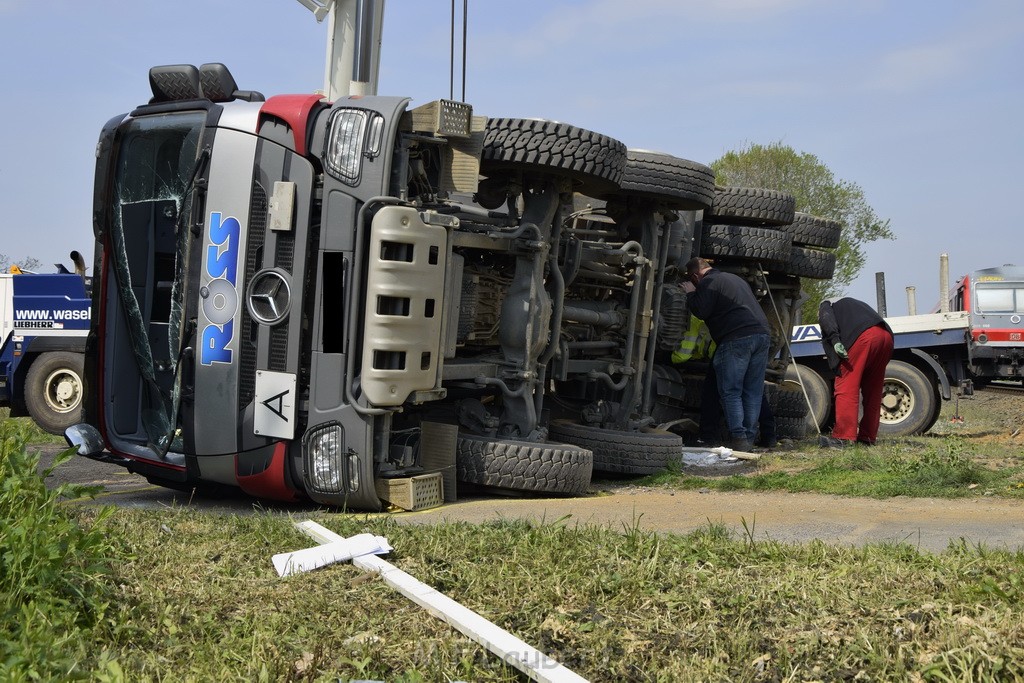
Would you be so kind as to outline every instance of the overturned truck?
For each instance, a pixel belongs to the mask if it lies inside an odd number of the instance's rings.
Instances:
[[[569,495],[586,493],[593,471],[640,474],[663,469],[684,442],[701,379],[699,367],[673,367],[669,359],[689,321],[675,271],[697,253],[749,279],[779,329],[773,340],[780,355],[765,379],[779,381],[801,277],[831,277],[839,227],[794,214],[792,197],[767,190],[717,187],[709,167],[669,155],[632,149],[605,135],[546,120],[477,117],[467,103],[441,100],[413,108],[407,98],[371,96],[326,99],[318,95],[264,96],[239,89],[223,64],[160,66],[150,70],[151,101],[105,125],[97,151],[94,221],[96,244],[93,321],[87,348],[85,422],[77,434],[82,452],[119,463],[161,485],[185,488],[208,482],[238,487],[256,496],[370,510],[379,508],[378,481],[424,472],[424,451],[437,447],[437,433],[451,434],[458,480],[475,485]]]

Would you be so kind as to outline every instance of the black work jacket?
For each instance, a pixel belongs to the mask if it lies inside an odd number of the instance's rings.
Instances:
[[[690,312],[705,321],[713,340],[719,345],[730,340],[761,333],[770,334],[769,323],[749,285],[739,276],[711,268],[699,282],[695,291],[687,294],[687,304]]]
[[[840,341],[847,350],[851,348],[862,333],[873,326],[881,326],[891,334],[893,330],[880,315],[866,303],[856,299],[845,297],[832,302],[825,300],[819,306],[818,315],[823,347],[830,369],[838,374],[841,359],[835,351],[834,345]]]

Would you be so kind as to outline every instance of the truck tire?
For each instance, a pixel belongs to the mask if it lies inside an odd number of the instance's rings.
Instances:
[[[661,200],[678,210],[706,210],[710,208],[715,195],[714,172],[710,167],[691,161],[664,154],[639,150],[627,150],[625,165],[617,194],[627,194]]]
[[[519,491],[575,495],[586,494],[593,470],[593,455],[591,451],[574,445],[494,439],[475,435],[459,435],[457,443],[456,474],[459,481],[482,486]]]
[[[41,354],[33,361],[26,376],[23,395],[27,410],[34,421],[46,432],[57,435],[63,435],[65,429],[81,421],[84,386],[82,381],[84,361],[82,354],[61,351]]]
[[[553,421],[549,428],[549,436],[554,440],[573,444],[591,450],[593,454],[593,469],[600,472],[640,475],[652,474],[666,470],[671,459],[681,454],[682,438],[670,432],[658,430],[644,431],[631,431],[603,429],[563,420]]]
[[[794,441],[798,441],[806,438],[809,428],[805,418],[787,417],[776,417],[776,438],[780,440],[787,439]]]
[[[601,192],[615,189],[620,181],[626,162],[626,149],[624,144],[610,137],[563,123],[543,120],[511,118],[491,118],[487,123],[481,159],[481,173],[486,176],[506,170],[523,171],[540,171],[570,177],[583,183],[584,189]]]
[[[836,257],[835,253],[814,248],[797,246],[792,246],[789,260],[785,267],[788,274],[810,279],[831,279],[834,274],[836,263]]]
[[[923,433],[934,424],[937,400],[935,388],[923,372],[911,364],[893,359],[887,366],[884,379],[879,434],[889,436],[909,436]]]
[[[837,221],[827,219],[796,211],[793,222],[784,228],[791,236],[794,245],[817,247],[831,249],[837,248],[840,244],[841,230],[841,224]]]
[[[715,197],[710,211],[705,213],[705,219],[709,222],[719,222],[752,225],[786,225],[793,222],[795,213],[795,198],[789,194],[769,189],[717,186],[715,192]]]
[[[751,226],[724,224],[705,224],[702,229],[700,248],[700,255],[707,258],[728,257],[732,259],[759,262],[766,266],[783,265],[790,261],[791,237],[781,230]]]
[[[806,390],[808,404],[808,408],[805,419],[808,427],[808,434],[816,434],[821,432],[829,423],[832,411],[832,391],[831,384],[813,369],[793,363],[786,369],[785,381],[792,384],[802,394]]]
[[[796,383],[784,382],[775,394],[772,408],[774,415],[778,418],[786,417],[804,419],[809,412],[808,405],[801,388]]]

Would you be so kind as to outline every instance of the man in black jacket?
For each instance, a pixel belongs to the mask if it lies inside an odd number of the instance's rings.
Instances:
[[[707,260],[697,257],[687,263],[687,279],[682,285],[687,294],[687,306],[691,313],[704,320],[717,347],[712,360],[715,372],[719,394],[732,448],[743,451],[751,451],[757,430],[770,344],[768,321],[749,285],[736,275],[714,269]]]
[[[880,412],[885,370],[893,351],[893,332],[883,318],[867,304],[851,297],[824,300],[820,305],[818,314],[823,346],[830,367],[836,375],[834,390],[836,420],[831,437],[822,437],[821,446],[844,447],[857,441],[869,445],[874,445],[880,425]],[[864,415],[857,423],[862,394]]]

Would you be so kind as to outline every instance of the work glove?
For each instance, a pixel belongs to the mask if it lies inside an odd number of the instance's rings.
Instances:
[[[836,353],[839,357],[843,359],[847,359],[848,355],[847,351],[845,347],[841,342],[834,343],[834,349]]]

